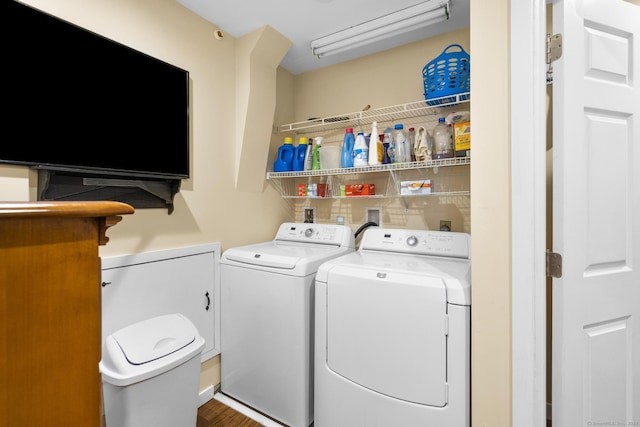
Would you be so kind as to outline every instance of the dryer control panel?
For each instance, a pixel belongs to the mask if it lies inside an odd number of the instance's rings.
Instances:
[[[341,247],[350,247],[355,248],[355,240],[352,229],[346,225],[330,224],[304,223],[282,223],[274,240],[282,241],[312,243],[333,245]]]
[[[382,251],[446,257],[468,259],[470,258],[470,235],[466,233],[447,232],[420,230],[373,228],[365,230],[360,246],[360,250]]]

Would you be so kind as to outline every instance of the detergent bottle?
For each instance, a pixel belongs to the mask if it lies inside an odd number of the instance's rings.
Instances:
[[[285,137],[283,145],[279,147],[276,161],[274,163],[274,172],[285,172],[293,170],[293,159],[294,155],[293,140],[291,137]]]
[[[302,137],[299,140],[298,145],[294,149],[293,166],[292,171],[300,171],[304,170],[305,158],[307,151],[308,142],[308,138]]]
[[[353,151],[355,142],[355,139],[352,128],[346,128],[341,153],[341,168],[349,168],[354,167]]]

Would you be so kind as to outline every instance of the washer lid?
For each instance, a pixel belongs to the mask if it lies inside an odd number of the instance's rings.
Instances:
[[[221,259],[221,265],[232,265],[263,270],[269,270],[275,272],[300,276],[304,276],[315,273],[323,262],[329,259],[335,258],[346,253],[355,251],[352,247],[308,243],[273,241],[251,245],[231,248],[223,252]]]
[[[284,269],[293,269],[300,261],[305,254],[305,246],[309,246],[304,244],[284,245],[279,245],[275,242],[264,242],[264,243],[232,248],[225,251],[223,255],[223,261],[228,260],[246,264]]]
[[[192,323],[186,318],[179,314],[170,314],[145,320],[121,329],[112,335],[129,363],[136,365],[147,363],[165,356],[187,346],[196,339],[196,330]]]
[[[346,253],[355,251],[355,238],[350,226],[328,224],[284,223],[280,226],[275,240],[231,248],[223,252],[220,261],[221,265],[230,265],[270,271],[275,273],[302,276],[315,274],[322,262],[339,256]]]

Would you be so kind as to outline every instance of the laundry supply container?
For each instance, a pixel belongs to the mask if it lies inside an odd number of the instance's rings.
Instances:
[[[103,356],[99,366],[102,377],[105,419],[107,427],[170,427],[195,426],[199,399],[198,394],[200,367],[200,357],[205,341],[191,321],[181,314],[169,314],[148,319],[123,328],[108,336],[104,344]]]

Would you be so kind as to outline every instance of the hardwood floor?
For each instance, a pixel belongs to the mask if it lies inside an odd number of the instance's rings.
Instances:
[[[212,399],[198,409],[198,414],[196,427],[261,427],[261,424],[247,417],[231,408],[216,400]],[[552,427],[551,421],[547,420],[547,427]]]
[[[247,417],[215,399],[212,399],[198,409],[198,414],[196,427],[261,427],[261,424]]]

